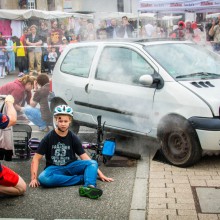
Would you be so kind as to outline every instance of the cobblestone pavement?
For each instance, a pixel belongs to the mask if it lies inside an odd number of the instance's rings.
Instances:
[[[211,156],[203,157],[201,161],[192,167],[186,168],[180,168],[166,164],[165,163],[152,160],[154,153],[151,153],[150,163],[149,182],[149,188],[147,214],[147,219],[150,220],[209,220],[215,220],[220,219],[220,212],[214,214],[209,212],[203,213],[200,206],[200,201],[197,196],[196,189],[202,187],[206,189],[211,188],[209,187],[218,189],[220,186],[220,156]],[[220,198],[218,196],[217,200],[212,201],[209,205],[212,206],[216,201],[220,204]],[[220,209],[220,205],[219,206],[219,211]]]

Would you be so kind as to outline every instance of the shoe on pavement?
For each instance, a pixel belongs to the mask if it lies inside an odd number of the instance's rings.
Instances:
[[[18,77],[21,77],[25,75],[23,72],[20,72],[18,75]]]
[[[102,190],[90,185],[91,186],[83,187],[85,186],[81,186],[79,189],[79,195],[83,197],[87,197],[91,199],[98,199],[103,193],[103,191]]]

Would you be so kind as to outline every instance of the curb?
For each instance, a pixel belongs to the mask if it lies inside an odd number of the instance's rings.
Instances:
[[[148,192],[149,178],[149,164],[150,166],[149,159],[149,152],[148,150],[148,154],[142,157],[141,160],[139,160],[137,164],[137,168],[135,180],[134,184],[133,193],[131,204],[130,212],[129,216],[129,220],[144,220],[146,219],[147,205]]]

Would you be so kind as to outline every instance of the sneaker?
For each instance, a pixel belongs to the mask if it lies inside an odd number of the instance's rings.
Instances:
[[[24,76],[24,73],[22,72],[21,71],[18,75],[18,77],[20,77]]]
[[[81,186],[79,189],[79,195],[83,197],[87,197],[91,199],[98,199],[103,193],[103,191],[102,190],[97,188],[93,186],[86,186],[88,187]]]

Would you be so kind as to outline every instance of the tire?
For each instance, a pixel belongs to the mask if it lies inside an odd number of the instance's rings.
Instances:
[[[161,142],[161,150],[168,162],[173,165],[180,167],[187,167],[192,165],[199,161],[202,155],[202,151],[196,131],[194,129],[187,120],[178,116],[168,117],[164,120],[159,128],[159,134],[158,136]]]
[[[69,131],[70,129],[73,133],[78,134],[80,127],[80,125],[76,122],[73,120],[71,124],[70,123]],[[54,103],[50,106],[51,112],[54,112],[54,109],[59,105],[66,105],[66,103],[62,102],[56,102],[58,103]],[[56,128],[56,124],[54,116],[53,119],[53,127]]]

